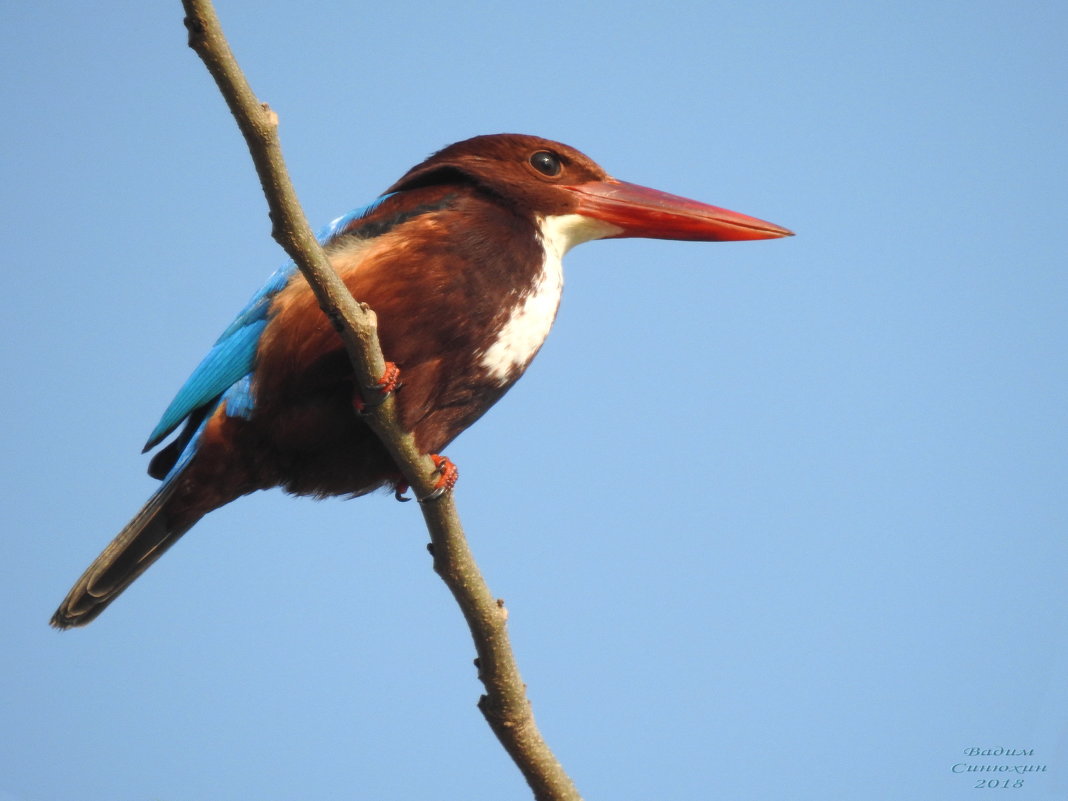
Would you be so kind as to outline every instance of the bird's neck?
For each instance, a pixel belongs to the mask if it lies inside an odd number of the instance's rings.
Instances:
[[[538,220],[536,237],[541,257],[540,269],[533,273],[526,286],[519,288],[505,300],[512,305],[509,312],[487,346],[480,355],[480,363],[492,380],[501,385],[509,383],[525,370],[546,339],[557,314],[564,284],[562,258],[571,245],[565,237],[561,237],[557,222],[558,218],[551,217]]]

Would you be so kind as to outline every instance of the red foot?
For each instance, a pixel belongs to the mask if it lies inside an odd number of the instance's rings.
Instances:
[[[418,500],[422,502],[436,500],[452,489],[458,481],[459,473],[454,463],[446,457],[435,454],[430,454],[439,475],[431,492]],[[409,490],[409,485],[401,479],[394,484],[394,496],[398,501],[405,502],[412,500],[404,494]]]
[[[377,383],[368,388],[380,394],[380,398],[372,405],[376,406],[381,403],[394,391],[398,388],[400,371],[396,364],[386,361],[385,370]],[[358,414],[366,413],[368,406],[361,391],[357,389],[354,393],[353,404]]]
[[[425,501],[434,500],[441,497],[447,492],[452,490],[458,481],[459,475],[457,467],[446,457],[436,454],[430,454],[431,458],[434,462],[439,476],[431,493],[420,500]]]

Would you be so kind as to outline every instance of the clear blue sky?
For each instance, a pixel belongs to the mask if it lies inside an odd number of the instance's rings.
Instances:
[[[570,253],[561,316],[541,356],[512,393],[447,451],[462,471],[457,501],[492,590],[507,601],[514,644],[542,727],[588,799],[983,800],[975,774],[953,774],[955,762],[1048,765],[1002,798],[1068,798],[1068,368],[1068,275],[1063,232],[1068,211],[1068,6],[1062,2],[678,3],[219,3],[230,40],[259,95],[280,113],[285,151],[309,218],[318,225],[372,198],[433,149],[480,132],[532,132],[580,147],[616,176],[772,220],[799,232],[794,240],[713,245],[638,241],[593,242]],[[523,799],[527,790],[479,716],[472,648],[459,613],[429,564],[419,511],[383,497],[317,503],[264,492],[212,514],[89,628],[60,635],[45,624],[73,580],[153,490],[139,448],[178,386],[262,279],[282,261],[244,145],[202,65],[186,47],[180,3],[21,3],[3,2],[1,230],[5,251],[2,552],[6,610],[0,620],[0,800],[7,801],[382,799]],[[965,758],[971,747],[1034,749],[1029,758]]]

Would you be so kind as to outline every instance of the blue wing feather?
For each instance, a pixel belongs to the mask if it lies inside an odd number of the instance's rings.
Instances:
[[[226,400],[228,414],[249,418],[255,405],[251,389],[251,377],[260,336],[267,324],[272,300],[289,282],[298,269],[293,262],[288,262],[273,273],[222,334],[173,399],[149,437],[144,450],[149,450],[169,435],[196,409],[212,402]],[[370,204],[337,218],[316,233],[318,241],[324,245],[345,231],[348,226],[374,212],[389,195],[383,195]]]

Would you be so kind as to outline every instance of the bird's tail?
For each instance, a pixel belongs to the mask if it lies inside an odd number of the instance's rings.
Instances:
[[[94,619],[139,576],[200,519],[204,512],[191,512],[186,509],[176,510],[171,502],[180,483],[176,475],[172,475],[94,561],[74,585],[50,621],[52,626],[62,629],[85,625]]]

